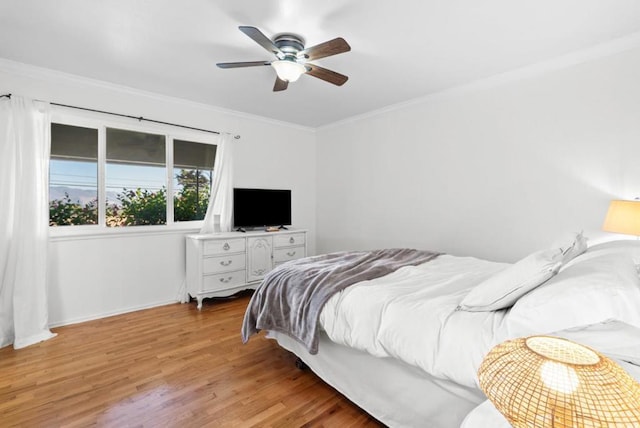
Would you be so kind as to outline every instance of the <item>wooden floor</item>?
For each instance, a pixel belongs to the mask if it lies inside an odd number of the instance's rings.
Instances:
[[[198,427],[202,426],[343,427],[380,426],[378,422],[324,383],[309,370],[295,369],[295,357],[261,335],[255,336],[244,346],[240,339],[240,325],[249,297],[245,296],[227,300],[206,300],[202,311],[197,311],[195,303],[171,305],[54,329],[58,336],[48,341],[17,351],[8,346],[0,350],[0,426],[47,427],[69,426],[74,427],[98,426],[103,427]]]

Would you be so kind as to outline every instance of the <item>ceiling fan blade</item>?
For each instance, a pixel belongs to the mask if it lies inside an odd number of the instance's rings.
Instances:
[[[311,47],[303,50],[299,53],[304,55],[309,60],[313,60],[338,54],[350,51],[351,49],[350,45],[342,38],[339,37],[331,40]]]
[[[220,68],[226,69],[229,68],[238,68],[243,67],[262,66],[269,65],[272,63],[269,61],[254,61],[250,62],[239,62],[219,63],[215,64]]]
[[[239,26],[240,31],[241,31],[252,39],[268,51],[272,53],[280,58],[279,54],[280,55],[284,56],[281,50],[266,36],[258,29],[254,27],[248,26]]]
[[[307,74],[326,81],[335,85],[340,86],[344,84],[348,79],[348,77],[339,73],[332,71],[310,63],[306,63],[305,65],[308,69]]]
[[[288,81],[283,80],[278,77],[276,77],[276,81],[274,85],[273,91],[275,92],[279,91],[283,91],[287,89],[288,87]]]

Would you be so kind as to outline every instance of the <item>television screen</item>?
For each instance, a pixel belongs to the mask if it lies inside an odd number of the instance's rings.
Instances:
[[[271,226],[282,226],[291,225],[291,190],[261,189],[234,188],[233,216],[235,228],[249,228]]]

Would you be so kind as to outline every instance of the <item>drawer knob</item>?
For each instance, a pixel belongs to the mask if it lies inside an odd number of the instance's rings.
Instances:
[[[231,276],[227,277],[229,278],[220,278],[220,281],[223,283],[227,283],[231,281],[233,277]]]
[[[290,243],[292,244],[295,243],[295,239],[292,237],[290,237],[289,242]]]
[[[296,252],[297,251],[293,251],[291,252],[287,252],[287,254],[290,258],[291,257],[295,256]]]
[[[223,247],[222,246],[223,250],[228,251],[230,248],[229,244],[225,242],[224,246]]]
[[[223,266],[228,266],[232,264],[232,260],[227,260],[229,261],[220,261],[220,264]]]

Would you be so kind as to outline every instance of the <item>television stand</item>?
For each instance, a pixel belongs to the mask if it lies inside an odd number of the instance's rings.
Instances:
[[[243,228],[241,227],[239,227],[235,230],[238,232],[246,233],[246,230]]]
[[[286,226],[282,225],[281,225],[277,228],[280,230],[288,230],[288,228]]]
[[[226,297],[246,289],[256,289],[265,275],[280,264],[307,256],[307,245],[306,230],[293,230],[271,233],[259,231],[247,231],[247,233],[231,232],[187,235],[186,240],[186,288],[189,295],[198,300],[198,309],[202,308],[203,298]]]

